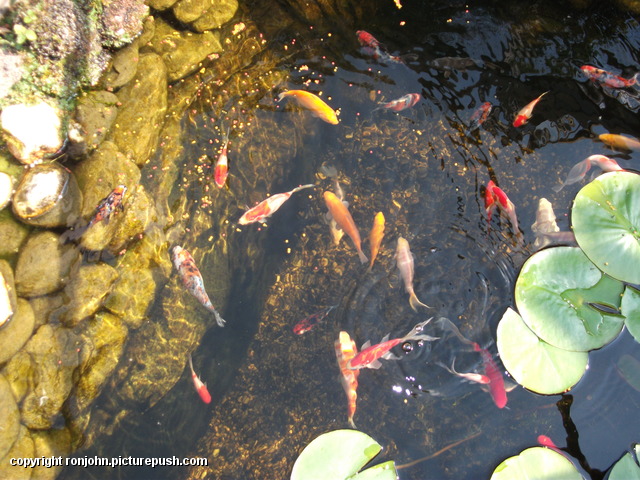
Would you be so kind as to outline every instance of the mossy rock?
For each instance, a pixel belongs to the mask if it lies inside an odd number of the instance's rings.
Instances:
[[[202,16],[192,23],[192,26],[196,31],[203,32],[207,30],[215,29],[219,28],[232,19],[236,14],[238,7],[238,0],[221,0],[213,3],[213,4]]]
[[[0,212],[0,238],[2,238],[2,242],[0,242],[0,258],[11,259],[16,255],[33,228],[17,220],[12,213],[10,209],[5,209]]]
[[[30,480],[32,477],[32,469],[13,466],[9,463],[11,459],[22,458],[31,458],[35,457],[35,447],[29,430],[25,427],[21,426],[17,437],[13,445],[4,458],[0,458],[0,478],[15,480]]]
[[[17,307],[17,298],[15,290],[15,282],[14,277],[13,270],[8,262],[4,260],[0,260],[0,281],[4,281],[6,292],[8,296],[10,305],[12,312],[16,313]],[[5,319],[0,316],[0,326],[7,326],[9,325],[1,322]],[[1,349],[0,351],[0,357],[2,356]],[[11,319],[7,321],[11,322]],[[0,328],[0,332],[3,330]],[[0,363],[2,363],[1,359]]]
[[[42,325],[49,322],[53,315],[56,310],[63,306],[65,299],[62,289],[56,293],[49,295],[44,295],[30,298],[29,302],[34,313],[35,321],[35,331]]]
[[[0,458],[5,457],[12,447],[18,437],[20,429],[20,413],[18,406],[14,397],[9,383],[3,375],[0,375],[0,432],[3,432],[0,436]]]
[[[12,319],[0,331],[0,364],[7,362],[12,357],[23,347],[30,337],[34,329],[35,320],[34,315],[29,302],[22,298],[18,298],[17,307]]]
[[[78,104],[76,108],[75,118],[82,128],[82,138],[80,144],[76,143],[71,145],[70,149],[73,156],[83,155],[90,151],[92,151],[100,145],[106,136],[112,125],[117,115],[117,104],[119,100],[115,94],[104,90],[98,91],[85,92],[79,97]]]
[[[24,398],[32,388],[34,383],[30,375],[33,368],[31,358],[27,352],[23,349],[13,356],[9,362],[3,368],[2,373],[10,385],[15,399],[20,404]]]
[[[71,434],[66,427],[61,429],[53,429],[46,431],[32,431],[31,434],[34,444],[35,452],[34,457],[68,457],[71,453]],[[59,466],[48,468],[40,466],[33,469],[32,480],[55,480],[59,475],[63,467]]]

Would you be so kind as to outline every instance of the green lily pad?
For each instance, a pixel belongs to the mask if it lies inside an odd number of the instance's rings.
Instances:
[[[633,459],[631,454],[627,452],[621,459],[616,462],[609,473],[608,480],[640,480],[640,468],[636,462]]]
[[[324,480],[328,479],[337,480],[355,479],[360,480],[396,480],[397,474],[394,462],[387,462],[368,469],[360,473],[358,471],[380,452],[382,447],[370,436],[356,430],[349,430],[345,429],[325,433],[314,439],[302,452],[294,464],[290,480]]]
[[[515,291],[515,299],[518,310],[528,327],[545,342],[562,349],[574,351],[585,351],[600,348],[610,342],[619,334],[624,322],[624,316],[607,313],[589,304],[599,304],[614,312],[619,308],[623,287],[622,283],[602,273],[586,256],[578,247],[555,247],[538,252],[529,258],[524,264],[516,282]]]
[[[555,480],[559,479],[568,480],[580,480],[584,479],[569,459],[549,448],[537,447],[532,447],[521,452],[519,455],[511,457],[502,462],[494,471],[490,480]]]
[[[578,352],[563,350],[548,344],[542,340],[529,329],[520,316],[509,307],[498,324],[497,333],[497,345],[500,357],[505,367],[518,383],[528,389],[541,394],[551,394],[562,393],[568,390],[579,381],[586,369],[589,355],[585,352]]]
[[[625,324],[627,328],[636,341],[640,342],[640,292],[630,287],[626,287],[621,302],[621,311],[625,318]]]
[[[620,280],[632,283],[640,283],[640,269],[636,267],[640,261],[640,175],[629,172],[611,172],[600,176],[581,189],[575,198],[572,210],[572,224],[577,243],[596,266],[609,275]]]

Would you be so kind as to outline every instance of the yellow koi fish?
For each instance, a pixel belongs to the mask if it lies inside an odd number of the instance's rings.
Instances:
[[[640,150],[640,143],[637,139],[630,137],[622,135],[616,134],[609,134],[602,134],[598,136],[599,140],[611,147],[618,150],[628,151],[635,150]]]
[[[277,102],[286,97],[291,97],[295,99],[299,105],[310,111],[312,115],[321,119],[330,124],[337,125],[339,122],[335,111],[315,94],[301,90],[289,90],[279,94]]]
[[[356,410],[357,390],[358,385],[357,378],[359,374],[359,370],[352,370],[348,368],[348,363],[357,353],[357,348],[355,343],[346,331],[340,331],[339,338],[335,343],[335,348],[336,356],[341,373],[341,382],[348,399],[348,420],[351,427],[356,428],[353,418]]]
[[[365,264],[368,260],[361,248],[361,240],[359,231],[348,209],[338,197],[333,193],[329,191],[325,191],[323,195],[326,205],[331,215],[338,225],[352,240],[357,250],[361,262]]]
[[[371,257],[370,264],[368,271],[371,271],[374,261],[377,256],[382,240],[384,236],[385,218],[382,212],[378,212],[374,218],[373,225],[369,237]]]

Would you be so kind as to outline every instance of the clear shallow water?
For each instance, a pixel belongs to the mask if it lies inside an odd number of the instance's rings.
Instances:
[[[345,19],[314,25],[295,23],[277,27],[267,18],[254,18],[290,76],[284,87],[316,91],[340,112],[340,126],[328,125],[289,104],[273,102],[281,86],[244,111],[238,105],[244,98],[229,98],[228,116],[214,119],[203,101],[185,120],[184,151],[176,161],[184,175],[171,200],[192,202],[191,215],[217,215],[216,227],[200,233],[195,226],[188,239],[206,259],[212,236],[228,263],[230,299],[222,314],[229,322],[225,329],[210,329],[194,357],[199,373],[208,380],[214,399],[210,407],[200,404],[187,374],[161,402],[131,421],[95,450],[103,455],[163,456],[206,455],[219,448],[207,475],[223,479],[286,478],[299,451],[320,432],[346,427],[346,399],[337,378],[333,344],[341,328],[348,331],[358,344],[402,335],[428,316],[445,316],[455,321],[467,336],[495,352],[495,327],[506,307],[513,304],[513,283],[523,262],[533,251],[531,230],[538,199],[544,195],[553,203],[561,230],[567,229],[570,203],[581,183],[553,193],[572,165],[592,154],[604,152],[627,168],[638,169],[638,154],[613,153],[592,137],[606,131],[640,136],[640,126],[630,97],[623,104],[587,82],[577,68],[587,62],[630,75],[636,72],[640,30],[636,21],[613,8],[579,13],[547,3],[530,6],[514,2],[484,2],[480,5],[405,5],[398,11],[391,1],[378,4],[376,14],[357,24]],[[478,365],[478,357],[452,337],[413,349],[379,370],[360,372],[356,425],[386,447],[382,455],[402,465],[435,452],[459,440],[470,439],[434,458],[400,470],[400,479],[447,478],[486,478],[503,459],[535,444],[537,435],[545,434],[577,456],[581,450],[591,468],[604,471],[637,439],[637,393],[618,376],[613,363],[625,353],[639,356],[638,346],[626,333],[612,345],[591,354],[589,371],[569,395],[542,397],[518,388],[509,394],[509,409],[498,410],[485,392],[446,373],[436,360],[466,371]],[[335,248],[324,220],[323,190],[335,188],[333,182],[318,173],[322,164],[335,165],[357,226],[365,238],[377,210],[387,217],[386,237],[371,275],[360,265],[348,237]],[[231,131],[230,190],[210,208],[201,204],[208,193],[200,178],[198,159],[220,135],[220,125],[235,121],[245,124]],[[315,182],[319,188],[298,193],[264,226],[235,228],[244,207],[302,183]],[[523,238],[516,237],[506,219],[487,225],[480,188],[490,179],[496,181],[516,206]],[[415,287],[418,297],[434,308],[416,313],[410,307],[392,258],[398,236],[408,238],[416,260]],[[393,55],[407,55],[406,65],[381,65],[360,50],[354,33],[361,28],[373,34]],[[125,468],[100,472],[95,478],[188,478],[194,473],[182,469],[144,470]],[[320,326],[299,338],[291,333],[293,324],[324,306],[340,305]],[[422,96],[417,106],[398,114],[376,109],[378,101],[394,99],[412,91]],[[510,126],[517,110],[548,89],[528,125],[516,130]],[[492,114],[480,130],[470,133],[467,125],[474,109],[486,100],[495,105]],[[475,61],[467,69],[433,67],[433,60],[444,57],[468,57]],[[217,293],[213,260],[203,260],[201,269],[213,298]],[[265,250],[261,262],[247,264],[239,252],[254,245]],[[243,160],[261,158],[260,170],[243,169]],[[576,430],[564,431],[570,417]],[[69,478],[87,471],[65,472]]]

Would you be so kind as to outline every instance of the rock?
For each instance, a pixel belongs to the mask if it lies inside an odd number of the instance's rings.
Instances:
[[[21,55],[9,53],[4,50],[0,50],[0,99],[5,98],[13,85],[22,78],[23,72],[22,66],[23,60]]]
[[[0,172],[0,211],[9,203],[13,192],[13,180],[11,176],[3,172]]]
[[[148,4],[151,8],[162,11],[167,9],[173,6],[178,0],[148,0]]]
[[[7,362],[10,359],[21,349],[30,338],[34,328],[35,319],[31,307],[27,301],[18,297],[17,309],[12,319],[4,328],[0,329],[0,364]]]
[[[33,387],[33,382],[30,376],[32,369],[32,362],[28,353],[23,350],[21,350],[11,358],[11,360],[2,368],[2,373],[10,385],[15,399],[17,403],[21,403],[24,398]]]
[[[31,235],[20,251],[15,270],[15,281],[17,294],[27,298],[52,293],[62,288],[67,282],[71,266],[79,257],[79,253],[76,248],[70,245],[62,245],[58,235],[50,231],[42,231]]]
[[[13,212],[19,219],[27,224],[49,228],[72,225],[78,218],[82,203],[82,197],[77,183],[73,174],[66,169],[56,163],[40,164],[25,170],[15,190],[12,206]]]
[[[167,68],[169,82],[173,82],[186,76],[201,67],[201,62],[206,59],[209,54],[222,52],[223,48],[220,39],[220,32],[206,32],[202,33],[182,32],[175,31],[170,25],[165,22],[158,20],[156,24],[156,30],[155,35],[150,45],[155,52],[162,56]]]
[[[16,104],[5,107],[0,115],[0,121],[9,150],[17,159],[26,164],[30,164],[42,159],[45,154],[57,152],[61,147],[63,142],[61,132],[60,111],[43,101],[34,105]]]
[[[58,308],[62,307],[65,301],[63,291],[60,291],[51,295],[44,295],[35,297],[28,299],[34,313],[35,321],[35,327],[36,331],[42,324],[49,323],[50,319],[54,319],[53,314]]]
[[[213,29],[219,28],[233,18],[238,8],[238,0],[221,0],[219,1],[215,1],[213,4],[202,16],[192,23],[192,27],[197,31],[202,32]]]
[[[139,166],[145,164],[156,147],[167,106],[167,70],[163,61],[158,55],[151,53],[140,55],[137,72],[133,80],[121,88],[117,95],[121,103],[114,127],[109,137],[117,146],[118,150]]]
[[[149,9],[143,0],[114,0],[101,2],[102,8],[101,23],[102,45],[114,48],[119,48],[130,43],[142,31],[143,21],[149,13]]]
[[[0,333],[3,327],[8,325],[17,309],[17,298],[15,292],[15,288],[13,271],[9,263],[3,260],[0,260]],[[2,352],[0,352],[0,357],[2,357]]]
[[[181,0],[172,7],[173,12],[177,19],[184,23],[190,23],[196,20],[214,4],[214,0]]]
[[[118,276],[117,271],[106,263],[80,265],[70,276],[70,279],[64,290],[67,301],[62,307],[54,312],[54,316],[66,325],[73,326],[92,315],[101,307],[103,299],[109,294]]]
[[[30,431],[25,427],[21,425],[18,436],[11,448],[4,458],[0,458],[0,478],[15,480],[27,480],[31,479],[32,470],[29,468],[24,468],[11,465],[9,460],[19,458],[33,458],[35,455],[34,443],[31,437]]]
[[[118,99],[115,94],[107,91],[92,91],[84,93],[80,96],[76,110],[75,117],[80,127],[80,136],[76,138],[72,138],[70,133],[70,144],[68,150],[69,155],[73,157],[81,156],[91,151],[95,150],[105,137],[110,129],[117,115],[117,107]]]
[[[3,375],[0,375],[0,433],[0,458],[5,457],[12,447],[18,437],[20,429],[20,413],[11,389],[9,383]]]
[[[119,88],[126,84],[133,79],[137,71],[139,56],[139,43],[137,39],[130,45],[121,49],[113,58],[110,71],[105,74],[104,81],[106,88],[111,90]]]
[[[48,431],[32,431],[31,436],[33,440],[35,452],[34,457],[43,457],[47,458],[56,457],[68,457],[71,452],[71,435],[66,427],[61,429],[52,429]],[[32,480],[55,480],[59,475],[63,467],[61,466],[53,466],[49,468],[43,466],[39,466],[33,469]]]
[[[0,257],[3,258],[11,257],[16,255],[20,247],[24,242],[28,236],[32,228],[25,224],[16,220],[10,209],[0,211],[0,238],[3,240],[0,243]]]

